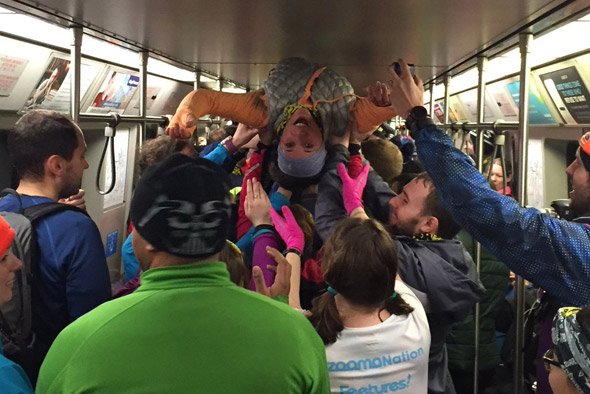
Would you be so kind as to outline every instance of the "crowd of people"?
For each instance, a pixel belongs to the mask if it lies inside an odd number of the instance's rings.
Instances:
[[[511,170],[492,158],[489,181],[434,123],[422,106],[423,84],[401,60],[401,74],[389,70],[388,82],[371,85],[365,98],[356,96],[346,78],[325,67],[299,59],[285,59],[270,74],[263,90],[242,94],[195,90],[182,101],[165,134],[142,145],[137,182],[130,206],[130,234],[123,246],[122,284],[112,293],[101,237],[96,226],[83,209],[82,174],[87,165],[83,132],[72,120],[53,111],[35,110],[25,114],[8,134],[8,149],[19,180],[17,192],[0,199],[0,212],[18,212],[35,205],[58,201],[79,207],[45,216],[34,224],[36,248],[32,260],[32,342],[23,351],[8,350],[0,358],[0,392],[38,393],[145,392],[380,393],[465,393],[473,391],[474,306],[480,301],[481,318],[479,390],[494,389],[500,352],[495,343],[495,326],[512,270],[542,288],[556,300],[556,310],[542,322],[535,361],[539,367],[538,392],[590,393],[590,272],[590,132],[581,137],[576,159],[566,171],[574,186],[570,204],[579,219],[569,222],[549,217],[532,208],[522,208],[510,195]],[[24,265],[11,250],[17,230],[0,216],[0,302],[3,314],[14,305],[13,293]],[[189,140],[202,114],[221,115],[241,122],[234,133],[199,150]],[[417,152],[371,134],[395,114],[404,117]],[[471,236],[484,247],[481,273],[477,275]],[[242,185],[235,189],[236,171]]]

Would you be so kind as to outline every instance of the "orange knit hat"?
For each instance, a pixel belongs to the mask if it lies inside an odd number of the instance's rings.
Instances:
[[[4,219],[1,215],[0,217],[0,255],[4,254],[11,244],[15,236],[15,232]]]
[[[590,172],[590,132],[586,132],[579,140],[580,152],[580,157],[584,166],[586,170],[586,171]]]

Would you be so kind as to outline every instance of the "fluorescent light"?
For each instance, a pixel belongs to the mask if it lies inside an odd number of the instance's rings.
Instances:
[[[486,68],[486,80],[491,81],[499,79],[504,76],[520,72],[520,52],[518,47],[490,60],[489,61]]]
[[[225,86],[227,87],[223,87],[222,91],[228,93],[245,93],[246,91],[247,90],[239,87],[229,86]]]
[[[150,57],[148,63],[148,73],[156,74],[178,80],[182,81],[193,82],[195,79],[195,73],[191,71],[178,67],[154,58]]]
[[[456,76],[451,79],[449,89],[449,93],[452,94],[472,88],[477,86],[478,82],[478,72],[477,68],[472,68]]]
[[[53,45],[68,49],[73,39],[73,33],[67,28],[52,24],[31,16],[17,13],[8,9],[0,8],[0,31],[44,43]]]
[[[588,42],[586,37],[590,36],[590,16],[587,15],[577,20],[569,23],[546,34],[534,39],[532,45],[532,66],[538,65],[577,52],[588,49]]]
[[[444,84],[438,84],[434,86],[434,96],[435,100],[438,99],[444,98],[445,88],[444,89]]]
[[[202,73],[200,73],[199,80],[199,82],[208,83],[218,82],[218,79],[212,76],[207,75]]]
[[[81,50],[83,54],[126,66],[133,68],[139,68],[139,56],[138,52],[133,51],[97,38],[84,34],[82,41],[82,46]]]
[[[426,106],[430,103],[431,99],[431,94],[430,90],[425,90],[423,98],[423,102],[425,105]]]

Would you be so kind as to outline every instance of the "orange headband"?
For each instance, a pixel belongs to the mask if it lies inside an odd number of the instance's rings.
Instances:
[[[590,130],[580,137],[579,142],[580,149],[585,153],[590,156]]]
[[[0,255],[4,254],[11,244],[15,236],[15,232],[9,225],[1,215],[0,217]]]

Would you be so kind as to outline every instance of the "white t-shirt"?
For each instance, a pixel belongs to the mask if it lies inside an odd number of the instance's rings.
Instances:
[[[332,393],[360,394],[379,393],[426,393],[428,380],[428,358],[431,338],[427,319],[423,306],[411,290],[402,282],[396,281],[396,292],[415,310],[407,315],[392,315],[382,323],[370,327],[356,328],[346,328],[342,330],[336,342],[326,347],[326,352]]]

